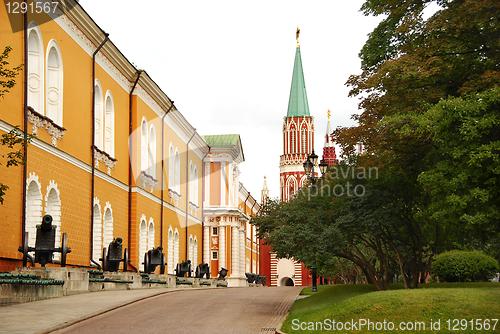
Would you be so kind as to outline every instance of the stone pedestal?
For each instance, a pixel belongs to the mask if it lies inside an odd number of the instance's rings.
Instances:
[[[66,295],[88,292],[89,288],[89,274],[87,269],[81,268],[57,267],[19,267],[13,272],[23,274],[37,275],[43,278],[61,280],[65,282],[63,286],[63,294]]]

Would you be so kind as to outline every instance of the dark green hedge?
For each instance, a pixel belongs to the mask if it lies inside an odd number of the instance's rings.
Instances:
[[[457,251],[450,251],[438,255],[432,265],[433,274],[438,277],[440,282],[477,282],[486,281],[491,278],[495,277],[496,273],[499,272],[499,264],[494,258],[479,252]]]

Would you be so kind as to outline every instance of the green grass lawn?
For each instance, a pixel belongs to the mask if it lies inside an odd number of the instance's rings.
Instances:
[[[284,333],[322,333],[326,332],[345,333],[388,333],[392,332],[409,333],[500,333],[500,283],[491,283],[441,283],[421,284],[417,290],[405,290],[401,284],[391,285],[391,290],[378,292],[372,285],[340,285],[318,286],[318,292],[311,295],[311,288],[305,288],[301,294],[310,294],[310,297],[296,301],[281,329]]]

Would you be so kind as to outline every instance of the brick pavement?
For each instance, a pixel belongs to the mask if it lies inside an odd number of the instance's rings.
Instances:
[[[102,333],[117,333],[149,333],[273,333],[280,328],[287,315],[290,308],[301,289],[296,287],[283,287],[281,288],[244,288],[212,289],[193,291],[182,291],[161,295],[143,300],[98,316],[54,333],[72,333],[72,334],[97,332]]]
[[[5,307],[0,311],[0,333],[89,333],[93,332],[114,333],[273,333],[272,329],[279,329],[293,303],[301,289],[300,287],[290,287],[272,288],[265,287],[261,288],[191,289],[174,290],[154,289],[100,292],[90,293]]]

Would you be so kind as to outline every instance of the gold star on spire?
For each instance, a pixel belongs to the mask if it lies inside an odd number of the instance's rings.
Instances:
[[[328,114],[328,122],[330,120],[331,112],[328,108],[327,116]]]
[[[297,43],[297,47],[299,47],[299,40],[300,30],[298,26],[297,28],[296,35]]]

